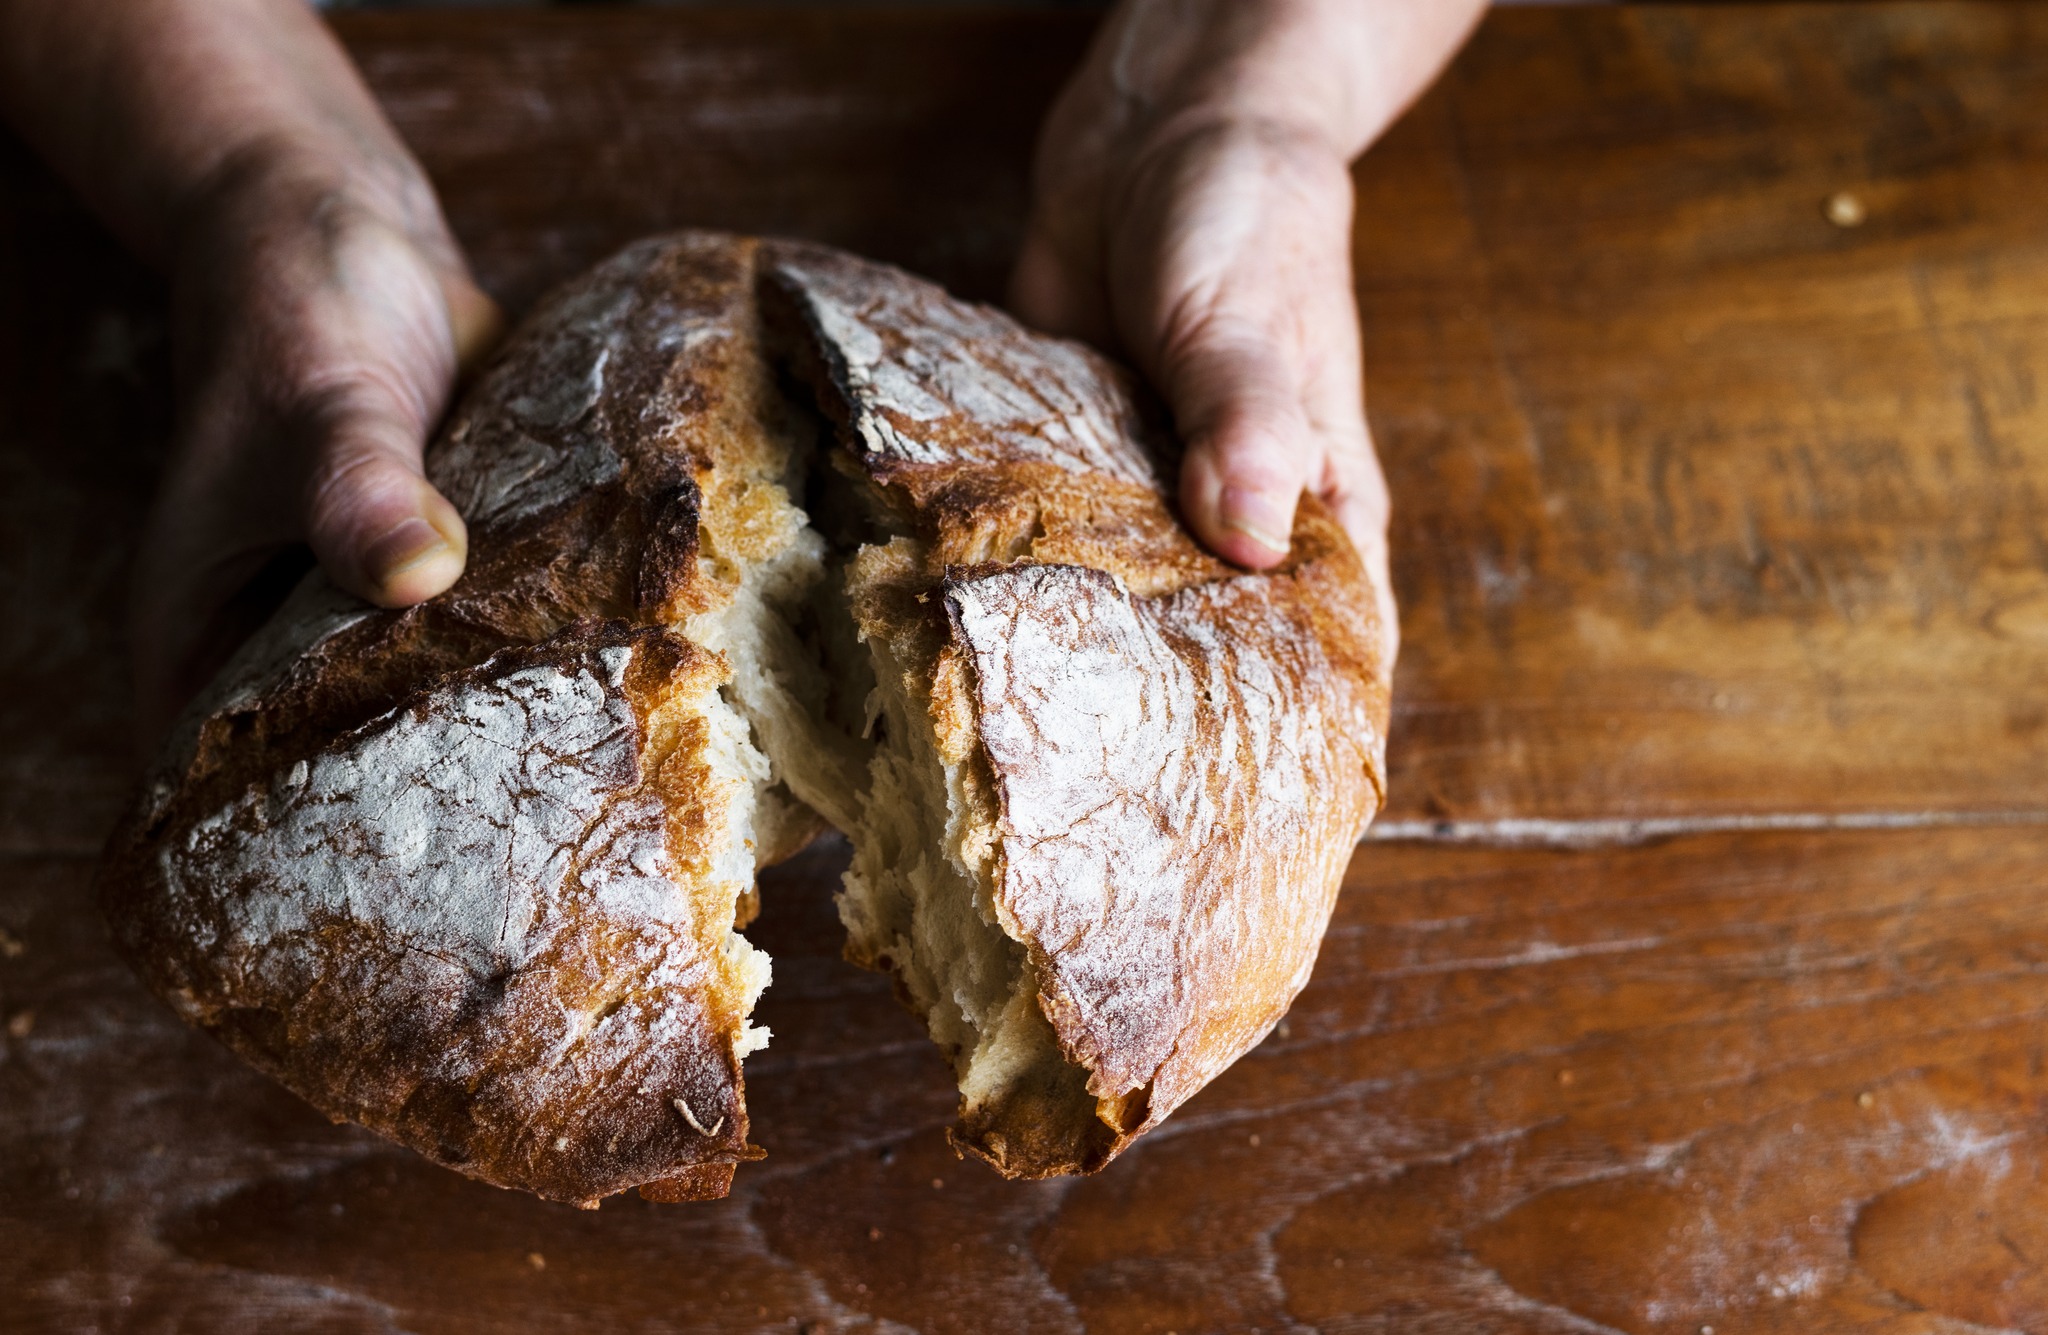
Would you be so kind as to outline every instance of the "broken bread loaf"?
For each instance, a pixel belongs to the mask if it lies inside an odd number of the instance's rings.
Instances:
[[[770,963],[740,935],[755,910],[754,874],[831,824],[853,844],[840,902],[851,959],[887,972],[953,1064],[961,1092],[955,1143],[1011,1177],[1094,1171],[1262,1038],[1307,979],[1347,858],[1383,795],[1387,636],[1358,557],[1324,508],[1305,500],[1285,564],[1251,576],[1209,557],[1174,520],[1171,441],[1123,371],[1082,346],[1038,335],[898,271],[814,246],[685,233],[636,244],[547,299],[512,337],[429,452],[428,474],[469,519],[471,565],[453,590],[416,608],[380,612],[310,576],[184,716],[107,852],[101,901],[122,953],[177,1011],[334,1118],[357,1122],[473,1177],[582,1205],[630,1187],[663,1201],[723,1196],[750,1145],[741,1062],[769,1038],[748,1021]]]

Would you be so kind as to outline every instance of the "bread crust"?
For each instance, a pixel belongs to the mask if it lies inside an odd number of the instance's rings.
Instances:
[[[719,870],[731,785],[704,754],[705,709],[660,701],[717,694],[728,666],[667,627],[731,597],[730,577],[702,558],[707,541],[746,548],[747,506],[786,472],[788,445],[762,428],[750,241],[700,234],[635,245],[548,299],[517,330],[428,452],[428,474],[470,522],[470,568],[449,593],[403,612],[370,609],[312,575],[181,719],[109,849],[100,878],[102,907],[124,956],[173,1008],[335,1119],[353,1120],[472,1177],[582,1205],[635,1185],[665,1200],[723,1196],[735,1163],[751,1158],[739,1061],[754,981],[726,947],[741,886]],[[227,922],[279,924],[308,893],[314,850],[277,847],[253,812],[291,821],[291,779],[371,748],[379,756],[355,787],[451,771],[462,787],[432,835],[480,866],[509,851],[490,836],[538,820],[484,746],[452,751],[445,731],[516,672],[552,672],[585,688],[561,693],[555,730],[599,727],[604,773],[538,828],[545,836],[468,890],[512,925],[503,949],[478,953],[454,924],[429,917],[398,930],[384,919],[409,893],[376,870],[400,840],[391,815],[354,801],[332,834],[384,852],[347,863],[354,890],[334,897],[323,926],[228,931]],[[546,735],[525,732],[511,744],[560,781],[578,768]],[[631,645],[636,671],[597,692],[589,655]],[[401,861],[414,888],[447,888],[430,869]],[[567,876],[537,884],[528,862]],[[376,746],[410,731],[413,747]]]
[[[964,1114],[955,1141],[1013,1177],[1094,1171],[1266,1035],[1307,980],[1350,853],[1383,799],[1389,665],[1375,599],[1353,547],[1321,503],[1304,497],[1289,558],[1273,572],[1246,575],[1204,553],[1177,521],[1172,500],[1177,458],[1156,410],[1126,372],[1083,346],[1027,332],[1003,313],[958,302],[926,282],[837,252],[785,243],[765,252],[771,324],[812,349],[801,361],[850,455],[914,537],[922,568],[855,603],[867,635],[906,638],[905,622],[928,620],[930,679],[917,683],[941,747],[987,777],[979,815],[998,830],[993,911],[1006,935],[1027,949],[1038,1001],[1094,1107],[1037,1082]]]
[[[846,551],[845,611],[903,694],[951,788],[935,815],[988,933],[1000,934],[1054,1057],[988,1091],[970,1092],[965,1048],[958,1146],[1016,1177],[1097,1170],[1266,1034],[1307,979],[1349,852],[1383,796],[1388,666],[1374,598],[1352,547],[1320,503],[1304,500],[1288,561],[1265,575],[1236,571],[1194,543],[1172,508],[1177,459],[1162,414],[1125,371],[1083,346],[1040,336],[898,271],[812,246],[688,232],[634,245],[545,301],[514,335],[428,453],[428,473],[471,523],[471,566],[451,592],[404,612],[367,609],[312,576],[187,714],[108,849],[101,898],[118,946],[151,986],[185,1016],[315,1105],[480,1179],[583,1205],[632,1186],[661,1201],[718,1197],[750,1157],[741,1060],[765,1036],[746,1025],[767,964],[732,933],[751,913],[751,873],[819,828],[778,778],[805,757],[764,741],[763,667],[732,617],[771,617],[768,588],[824,548],[794,496],[819,429],[777,368],[807,383],[834,440],[829,465],[852,492],[868,546]],[[896,950],[854,934],[851,957],[896,972],[905,1000],[929,1015]],[[811,741],[841,749],[836,775],[869,745],[823,721]],[[869,797],[832,793],[829,809],[851,814]]]

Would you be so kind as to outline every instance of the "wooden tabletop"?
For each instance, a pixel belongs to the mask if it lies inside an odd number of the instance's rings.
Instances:
[[[949,1073],[880,980],[843,964],[830,896],[844,850],[825,844],[769,877],[755,938],[777,961],[760,1017],[777,1038],[747,1066],[756,1137],[769,1153],[721,1204],[565,1210],[469,1182],[316,1115],[174,1021],[112,960],[87,899],[92,860],[130,779],[118,605],[131,536],[168,426],[164,297],[16,147],[0,146],[0,1330],[199,1332],[771,1331],[2048,1332],[2048,134],[2048,7],[1940,3],[1500,11],[1442,85],[1360,167],[1357,254],[1374,426],[1396,491],[1396,575],[1407,629],[1396,699],[1393,805],[1355,861],[1313,981],[1275,1036],[1097,1178],[1013,1185],[945,1150]],[[909,264],[975,295],[995,294],[1017,234],[1033,122],[1086,37],[1086,19],[1048,15],[628,11],[351,17],[342,30],[436,179],[486,284],[515,306],[629,237],[685,223],[809,235]]]

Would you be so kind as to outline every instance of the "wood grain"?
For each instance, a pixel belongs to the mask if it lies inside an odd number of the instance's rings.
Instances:
[[[1397,576],[1408,627],[1397,705],[1395,809],[1357,859],[1315,977],[1284,1029],[1098,1178],[1011,1185],[945,1151],[946,1070],[879,980],[842,964],[830,896],[843,850],[825,844],[771,877],[755,938],[777,961],[761,1017],[777,1038],[748,1068],[757,1137],[770,1151],[722,1205],[566,1211],[475,1185],[316,1116],[171,1019],[116,965],[88,908],[91,860],[129,779],[119,609],[128,546],[170,421],[162,294],[17,147],[0,140],[0,821],[0,1331],[729,1331],[1929,1332],[2048,1331],[2042,968],[2048,959],[2048,592],[2041,373],[2048,274],[2048,8],[1962,3],[1505,12],[1361,170],[1357,256],[1375,426],[1397,492]],[[901,261],[989,297],[1016,241],[1032,124],[1087,32],[1056,14],[578,12],[351,17],[343,31],[436,178],[488,285],[515,305],[634,234],[689,223],[811,235]],[[1822,202],[1846,190],[1866,205],[1860,227],[1829,223]]]
[[[1369,157],[1362,172],[1357,257],[1373,420],[1396,491],[1398,586],[1409,615],[1396,740],[1396,812],[1462,821],[2041,810],[2048,787],[2048,412],[2035,383],[2048,357],[2048,193],[2041,190],[2048,11],[2038,6],[1885,6],[1496,14],[1436,95]],[[1830,223],[1823,202],[1846,190],[1868,213],[1854,229]]]
[[[9,1017],[34,1016],[0,1066],[0,1273],[20,1304],[0,1320],[14,1329],[659,1330],[1167,1331],[1172,1330],[1742,1331],[2044,1329],[2048,1291],[2035,1264],[2044,1187],[2040,1032],[2048,1011],[2048,833],[1955,831],[1717,834],[1628,849],[1508,851],[1394,843],[1357,860],[1319,971],[1284,1028],[1099,1178],[1011,1185],[947,1152],[948,1072],[877,979],[842,963],[825,885],[837,859],[830,846],[770,880],[756,937],[776,958],[777,979],[759,1013],[777,1039],[748,1069],[757,1136],[770,1152],[723,1205],[657,1208],[625,1197],[587,1215],[468,1183],[349,1128],[333,1128],[173,1020],[130,983],[78,909],[85,869],[77,860],[13,859],[0,924],[23,951],[0,965]]]

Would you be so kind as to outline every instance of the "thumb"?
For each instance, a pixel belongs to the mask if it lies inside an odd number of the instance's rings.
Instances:
[[[384,607],[409,606],[440,594],[456,582],[467,560],[467,530],[460,515],[425,477],[421,460],[426,439],[445,398],[447,370],[425,379],[404,371],[404,340],[367,332],[359,339],[364,353],[355,371],[309,402],[303,419],[311,434],[301,456],[308,461],[305,513],[305,539],[332,580],[355,595]],[[446,321],[446,351],[432,359],[466,377],[501,336],[503,321],[497,305],[457,265],[437,267],[433,280]],[[395,264],[358,266],[379,276],[360,285],[373,292],[384,275],[404,272]],[[371,309],[403,308],[404,302],[375,302]]]
[[[458,512],[425,478],[421,464],[424,424],[395,397],[370,384],[343,391],[313,412],[309,475],[306,496],[306,538],[319,562],[337,584],[360,597],[384,607],[410,606],[445,591],[461,574],[467,557],[467,530]]]
[[[1164,389],[1186,447],[1179,487],[1184,516],[1199,538],[1216,553],[1249,569],[1268,569],[1287,557],[1296,507],[1318,451],[1294,371],[1267,339],[1225,317],[1207,322],[1178,347],[1164,365]]]

